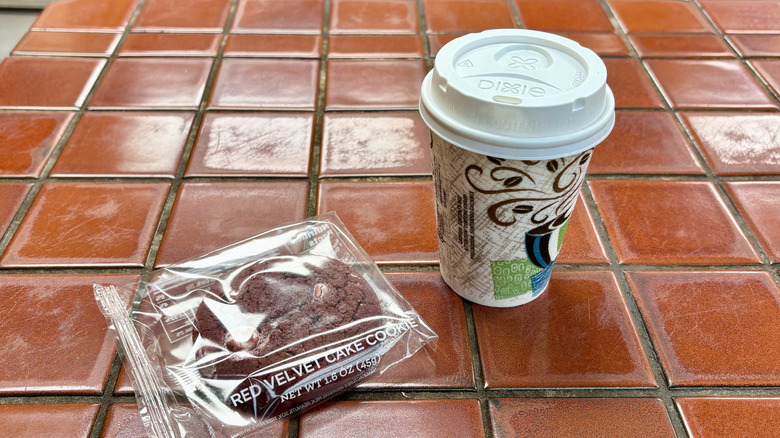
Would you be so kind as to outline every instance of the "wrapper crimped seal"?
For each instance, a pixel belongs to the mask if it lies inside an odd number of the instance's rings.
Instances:
[[[150,437],[238,437],[312,407],[407,358],[426,345],[435,346],[437,336],[390,283],[333,213],[277,228],[203,256],[154,271],[141,283],[93,286],[97,302],[122,344],[123,360],[134,388],[142,421]]]

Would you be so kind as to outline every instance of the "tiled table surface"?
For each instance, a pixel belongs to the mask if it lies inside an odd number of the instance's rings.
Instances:
[[[438,351],[420,354],[396,369],[318,409],[269,430],[267,436],[447,436],[752,437],[780,435],[780,222],[777,208],[780,189],[780,1],[673,0],[197,0],[63,0],[48,7],[0,70],[0,429],[5,436],[140,436],[142,432],[131,389],[91,293],[91,283],[126,279],[309,215],[333,209],[441,337]],[[501,310],[467,304],[449,291],[438,274],[428,132],[415,111],[420,83],[439,48],[457,34],[513,26],[550,31],[571,37],[604,57],[618,105],[616,130],[597,150],[548,293],[527,306]]]

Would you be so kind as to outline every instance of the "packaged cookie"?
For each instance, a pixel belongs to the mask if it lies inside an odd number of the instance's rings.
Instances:
[[[255,432],[268,424],[310,408],[389,368],[429,344],[434,348],[437,337],[403,297],[392,286],[333,213],[275,229],[223,249],[154,272],[139,284],[93,286],[99,306],[122,344],[123,358],[134,388],[142,420],[150,436],[161,437],[215,436],[236,437]]]

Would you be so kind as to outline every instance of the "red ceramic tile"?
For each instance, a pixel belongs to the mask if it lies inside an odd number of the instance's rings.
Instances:
[[[486,388],[561,388],[584,387],[655,387],[656,383],[614,275],[606,271],[553,271],[549,289],[531,303],[512,308],[498,308],[472,305]]]
[[[63,134],[74,114],[67,112],[1,112],[0,117],[0,157],[0,177],[33,177],[38,176],[53,149]]]
[[[147,0],[134,25],[134,30],[188,30],[221,32],[227,19],[229,9],[231,4],[231,0],[189,0],[185,7],[179,0]]]
[[[629,56],[630,52],[623,41],[618,35],[612,34],[580,33],[562,33],[561,35],[573,40],[577,42],[584,47],[591,49],[597,54],[601,56]]]
[[[509,3],[501,0],[423,0],[428,32],[440,33],[466,33],[498,28],[516,28]]]
[[[0,422],[3,426],[3,432],[6,436],[21,437],[88,437],[99,408],[97,404],[32,404],[28,405],[0,405]]]
[[[91,31],[108,30],[121,31],[127,24],[138,3],[138,0],[113,0],[109,2],[102,0],[61,0],[48,5],[32,26],[32,30],[87,30]]]
[[[544,0],[515,0],[522,21],[526,28],[534,30],[540,30],[550,32],[614,32],[613,27],[599,2],[595,0],[558,0],[554,1]]]
[[[330,33],[417,33],[419,29],[418,22],[417,3],[413,0],[332,0],[330,29]]]
[[[609,264],[609,260],[606,254],[602,243],[595,228],[595,224],[582,195],[580,194],[575,208],[568,225],[561,250],[556,260],[558,264]]]
[[[771,182],[747,181],[741,182],[729,181],[724,183],[729,195],[733,199],[743,217],[744,217],[766,253],[773,262],[780,262],[780,218],[777,214],[777,201],[780,197],[780,182]]]
[[[0,393],[11,394],[70,393],[95,394],[101,393],[113,361],[116,349],[116,335],[107,329],[106,320],[96,305],[92,289],[93,283],[111,283],[124,284],[137,280],[137,276],[73,275],[3,275],[0,279],[0,312],[4,319],[3,341],[0,345],[0,353],[4,358],[0,365]]]
[[[4,60],[0,65],[0,107],[36,107],[76,109],[82,105],[87,94],[94,83],[104,64],[105,60],[80,58],[15,57],[11,57]]]
[[[360,175],[379,175],[432,174],[429,130],[417,113],[392,112],[394,113],[371,113],[325,114],[320,171],[321,176]]]
[[[780,357],[775,347],[780,341],[780,290],[767,272],[710,271],[698,272],[628,272],[628,279],[671,385],[676,386],[777,386],[780,382],[777,372],[777,364]]]
[[[47,55],[96,56],[107,56],[112,53],[121,35],[115,33],[77,32],[47,32],[31,31],[26,34],[13,51],[14,55],[24,54]]]
[[[212,183],[186,182],[181,185],[156,261],[157,266],[168,265],[203,254],[248,238],[279,225],[301,220],[305,217],[307,200],[307,182],[216,182]],[[190,238],[197,235],[197,239]]]
[[[446,284],[437,270],[427,272],[396,272],[386,273],[389,280],[410,303],[423,319],[439,337],[436,350],[425,348],[419,351],[415,355],[385,372],[360,385],[361,388],[474,388],[474,382],[470,350],[463,301]]]
[[[710,437],[715,438],[727,438],[739,436],[748,436],[754,438],[772,438],[780,429],[780,397],[680,397],[675,400],[681,413],[684,425],[691,437],[698,438]]]
[[[120,56],[216,56],[221,39],[221,35],[215,34],[193,34],[189,33],[183,34],[159,33],[130,33],[124,42],[119,53]]]
[[[737,1],[708,1],[704,0],[701,4],[720,29],[727,33],[746,33],[750,34],[771,33],[780,33],[780,1],[747,1],[743,0]]]
[[[772,89],[776,96],[780,97],[780,59],[769,59],[765,60],[754,60],[750,62],[765,81]]]
[[[423,47],[421,38],[416,35],[333,35],[329,38],[328,53],[329,58],[419,58],[423,56]]]
[[[205,118],[186,172],[186,176],[223,175],[258,175],[307,176],[312,136],[313,114],[277,113],[208,113]]]
[[[427,36],[429,43],[429,51],[431,56],[436,56],[439,51],[445,44],[462,35],[441,35],[431,34]]]
[[[610,181],[593,181],[589,183],[619,261],[628,264],[671,264],[694,265],[749,263],[757,263],[759,259],[710,182],[656,181]]]
[[[116,112],[87,112],[79,122],[51,172],[51,176],[147,176],[174,177],[195,115],[191,113],[138,113]]]
[[[610,0],[609,3],[618,20],[627,33],[661,33],[674,32],[697,33],[711,33],[713,30],[694,3],[672,0]]]
[[[741,54],[746,57],[771,56],[780,56],[780,35],[733,35],[728,38],[736,47]]]
[[[169,188],[168,184],[156,183],[71,183],[53,182],[44,185],[8,247],[0,265],[5,266],[141,266],[144,262]]]
[[[682,119],[709,164],[715,173],[723,175],[767,174],[780,174],[780,139],[777,128],[780,124],[780,115],[773,113],[724,113],[682,113]]]
[[[642,69],[638,62],[632,59],[603,59],[608,71],[607,82],[615,97],[616,103],[616,108],[663,108],[663,104],[652,84]]]
[[[580,437],[587,436],[605,438],[640,437],[652,438],[674,438],[675,434],[662,401],[658,399],[636,398],[579,398],[573,399],[550,398],[546,399],[498,399],[490,401],[490,412],[495,436],[508,437]]]
[[[290,57],[298,57],[319,58],[323,41],[320,36],[310,35],[272,35],[234,34],[229,36],[224,52],[224,56]]]
[[[324,10],[324,0],[288,0],[284,1],[272,0],[239,0],[238,7],[231,32],[258,33],[318,33],[322,30]]]
[[[453,399],[449,400],[370,401],[350,401],[329,403],[302,416],[300,420],[299,438],[326,438],[343,437],[346,430],[350,436],[385,438],[405,437],[409,438],[440,437],[484,437],[481,414],[478,400],[473,399]]]
[[[676,123],[672,115],[664,112],[627,112],[617,111],[615,127],[608,138],[597,147],[588,169],[589,174],[704,174],[703,170]]]
[[[420,92],[420,85],[426,73],[425,63],[420,60],[335,60],[328,63],[326,94],[326,109],[378,109],[417,108]]]
[[[699,57],[704,58],[733,57],[734,54],[720,37],[713,35],[658,35],[654,36],[642,35],[635,35],[630,38],[640,57]]]
[[[335,211],[356,239],[374,260],[380,263],[438,263],[438,249],[433,192],[433,183],[429,181],[405,181],[403,182],[324,182],[319,185],[318,208],[318,214]]]
[[[122,404],[112,404],[108,412],[101,437],[104,438],[145,438],[148,436],[141,419],[138,408],[135,404],[120,403]],[[288,436],[288,431],[289,425],[288,421],[280,421],[272,423],[268,426],[256,432],[243,435],[242,436],[249,438],[284,438]]]
[[[28,192],[33,185],[32,183],[4,183],[0,185],[0,200],[3,200],[0,204],[0,237],[4,233],[16,214],[18,209],[21,205]]]
[[[735,60],[697,60],[653,59],[644,62],[673,107],[679,109],[727,109],[731,108],[776,109],[776,105],[740,62]]]
[[[221,65],[217,79],[209,104],[211,108],[232,109],[254,108],[261,109],[314,109],[319,75],[319,61],[313,60],[224,59]]]
[[[114,391],[115,395],[133,395],[134,391],[128,374],[124,365],[121,368]]]
[[[90,103],[90,107],[155,108],[195,109],[199,105],[211,67],[212,59],[143,59],[119,58],[112,63]]]

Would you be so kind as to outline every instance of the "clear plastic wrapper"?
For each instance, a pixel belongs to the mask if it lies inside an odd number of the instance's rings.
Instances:
[[[141,283],[93,286],[97,302],[121,342],[124,362],[135,391],[142,422],[151,437],[237,437],[260,430],[268,424],[310,408],[389,368],[429,344],[434,348],[437,337],[403,297],[392,286],[333,213],[273,229],[255,237],[208,254],[155,271]]]

